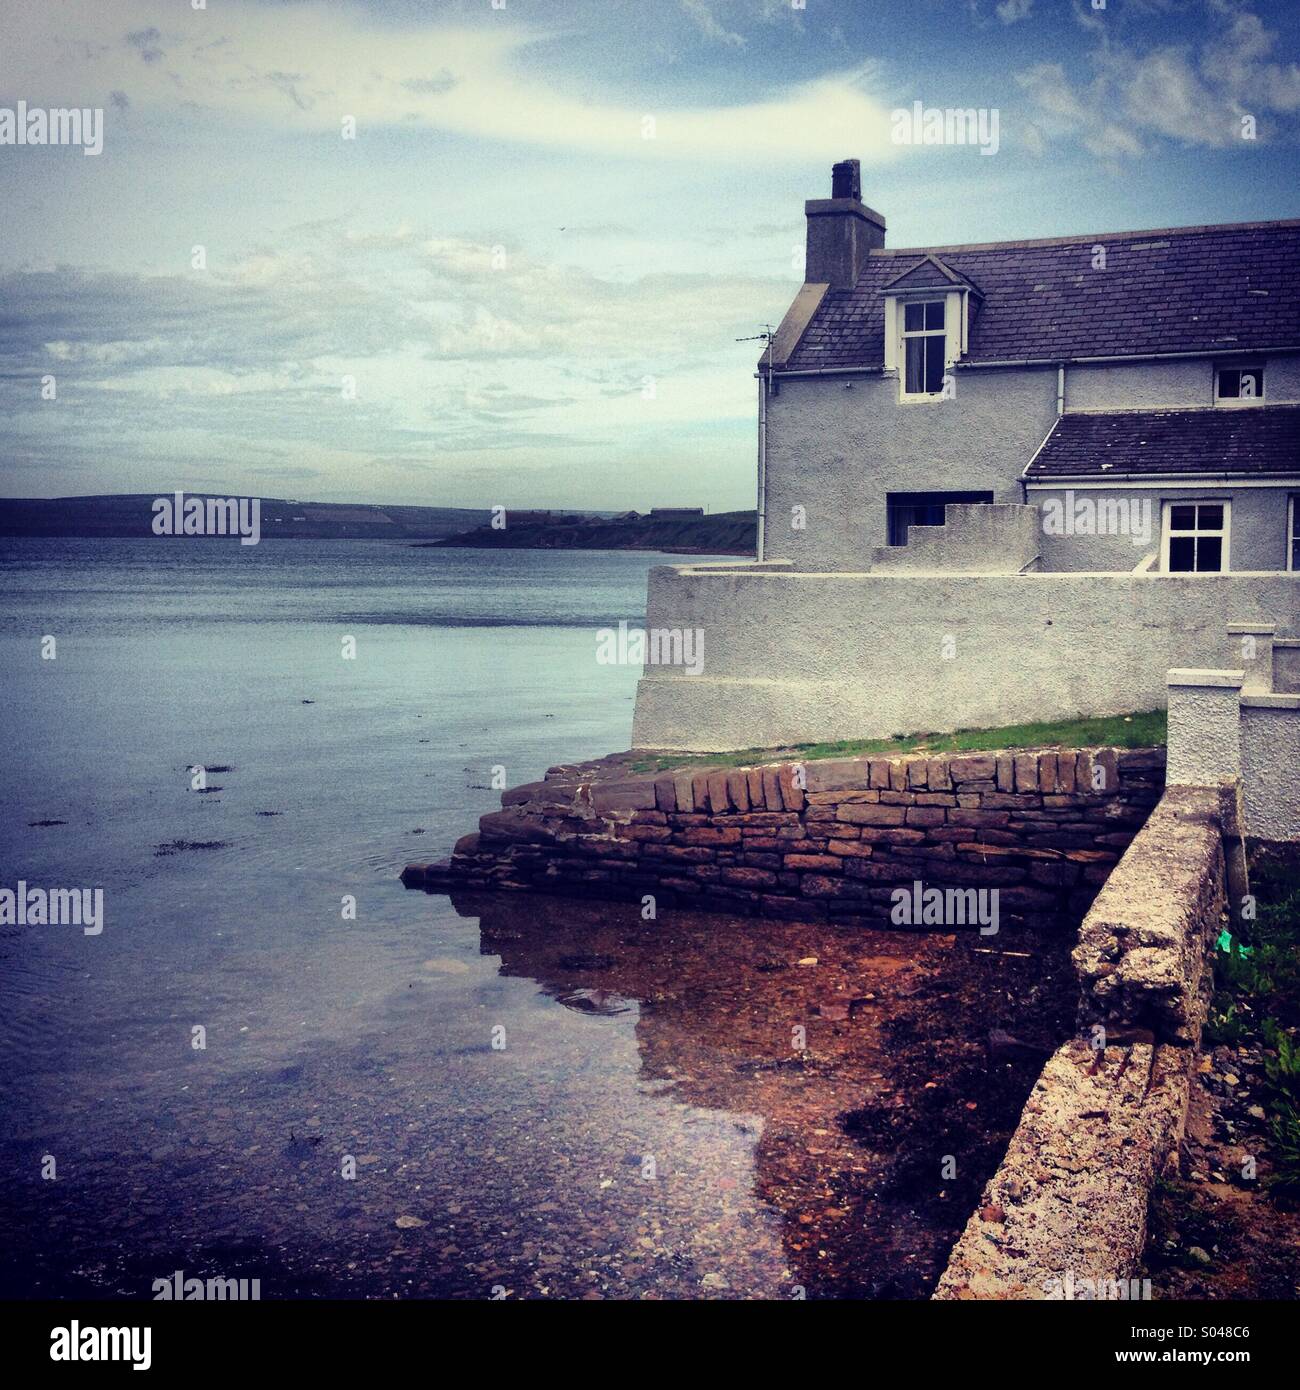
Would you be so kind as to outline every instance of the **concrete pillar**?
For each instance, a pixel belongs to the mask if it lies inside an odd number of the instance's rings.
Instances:
[[[1181,669],[1167,672],[1169,695],[1167,785],[1211,786],[1241,777],[1240,695],[1245,673],[1241,670],[1213,670]]]
[[[1244,673],[1243,688],[1255,692],[1268,692],[1273,690],[1273,650],[1276,625],[1271,623],[1230,623],[1228,627],[1231,649],[1229,660],[1235,665],[1240,664]]]

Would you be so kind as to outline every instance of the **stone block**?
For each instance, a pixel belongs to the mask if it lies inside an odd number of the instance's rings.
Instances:
[[[952,755],[948,760],[949,775],[954,783],[961,784],[976,780],[994,779],[996,773],[997,759],[992,754]]]
[[[950,763],[947,757],[927,759],[926,776],[927,786],[933,791],[945,791],[952,789],[953,783],[950,771]]]
[[[860,804],[840,805],[836,810],[837,819],[848,824],[873,826],[888,825],[898,826],[904,823],[905,814],[914,808],[906,808],[899,806]]]
[[[815,759],[806,763],[806,791],[811,792],[866,789],[869,785],[869,765],[867,759]]]
[[[747,812],[750,808],[750,802],[748,788],[748,774],[743,771],[734,771],[727,774],[726,782],[728,797],[731,804],[738,812]]]
[[[1074,793],[1076,789],[1076,762],[1074,752],[1059,752],[1058,757],[1058,762],[1056,788],[1058,794],[1066,795]]]
[[[765,808],[766,801],[761,768],[753,768],[745,770],[750,808],[760,810]]]
[[[786,869],[825,872],[839,872],[842,866],[839,858],[828,854],[816,854],[792,853],[784,856],[783,864]]]
[[[781,792],[777,768],[772,767],[765,767],[760,770],[764,794],[764,803],[769,811],[780,811],[784,809],[784,802]]]
[[[1056,790],[1057,778],[1058,755],[1054,752],[1048,752],[1038,755],[1038,777],[1039,789],[1044,793],[1050,793]]]
[[[787,810],[799,811],[803,809],[805,803],[804,792],[795,782],[795,764],[782,764],[778,771],[778,778],[782,799]]]
[[[594,784],[591,789],[591,804],[596,813],[602,815],[616,815],[640,809],[655,809],[657,804],[654,782],[648,779],[614,781]]]
[[[874,852],[874,845],[858,840],[833,840],[827,846],[830,855],[841,858],[870,858]]]
[[[680,843],[687,846],[706,846],[737,845],[741,844],[741,831],[739,827],[723,829],[714,827],[701,827],[684,830],[678,833]]]

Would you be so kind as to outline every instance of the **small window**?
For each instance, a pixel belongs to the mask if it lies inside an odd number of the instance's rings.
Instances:
[[[1229,513],[1231,505],[1225,501],[1190,501],[1166,503],[1164,521],[1164,570],[1173,573],[1202,572],[1226,572],[1228,568]]]
[[[1248,404],[1262,399],[1264,395],[1264,369],[1262,364],[1229,368],[1221,367],[1216,369],[1216,401],[1233,404]]]
[[[946,524],[946,505],[952,503],[993,503],[992,491],[952,491],[948,492],[903,492],[886,494],[887,542],[890,546],[907,545],[909,526],[940,526]]]
[[[1289,500],[1288,551],[1288,568],[1292,571],[1300,572],[1300,495],[1293,494]]]
[[[908,396],[938,395],[942,392],[946,361],[945,305],[943,300],[903,303],[903,362],[904,372],[903,395]]]

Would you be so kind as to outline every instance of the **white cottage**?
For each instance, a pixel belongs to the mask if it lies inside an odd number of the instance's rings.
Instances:
[[[638,695],[634,741],[640,746],[715,749],[1121,712],[1164,705],[1168,667],[1223,666],[1226,623],[1273,624],[1284,666],[1300,619],[1300,220],[900,249],[885,246],[885,218],[861,202],[857,160],[834,167],[831,198],[808,201],[806,277],[760,364],[759,549],[755,563],[661,568],[651,575],[647,626],[699,629],[705,649],[703,674],[648,667]]]

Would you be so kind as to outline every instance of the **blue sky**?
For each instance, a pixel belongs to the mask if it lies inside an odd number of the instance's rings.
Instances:
[[[861,158],[864,199],[886,215],[892,247],[1300,216],[1296,174],[1300,111],[1300,7],[1285,0],[996,0],[516,0],[212,0],[48,0],[40,7],[2,0],[7,43],[0,52],[0,105],[104,107],[104,152],[0,145],[0,493],[8,496],[176,490],[473,506],[752,505],[755,345],[734,341],[780,319],[800,279],[804,198],[828,195],[832,160]],[[889,113],[919,100],[927,106],[997,109],[999,152],[892,144]]]

